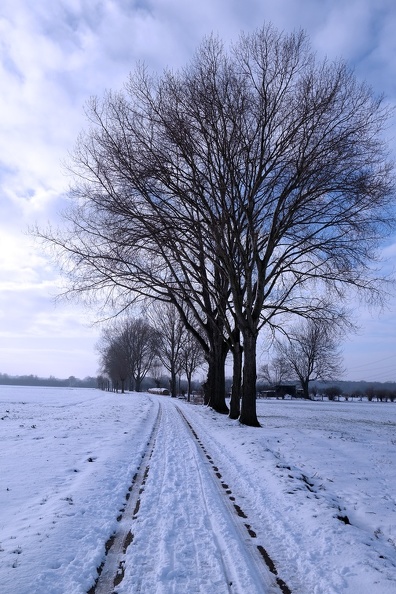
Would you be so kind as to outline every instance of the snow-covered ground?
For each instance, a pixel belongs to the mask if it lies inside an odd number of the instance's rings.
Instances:
[[[0,387],[0,591],[9,594],[84,594],[92,587],[105,556],[105,544],[124,522],[130,522],[128,546],[122,551],[123,578],[114,590],[120,594],[251,593],[274,594],[284,582],[292,594],[396,594],[396,403],[272,401],[257,401],[262,428],[249,428],[205,408],[162,396],[130,393],[125,395],[83,389]],[[135,475],[152,436],[144,483],[140,488],[138,511],[128,520],[125,509]],[[256,553],[259,544],[276,566],[278,582]],[[189,422],[202,444],[197,442],[185,420]]]

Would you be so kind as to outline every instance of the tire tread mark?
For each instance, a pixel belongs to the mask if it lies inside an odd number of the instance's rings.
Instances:
[[[132,482],[125,497],[126,501],[121,513],[117,518],[119,525],[118,530],[110,536],[105,545],[105,558],[102,564],[97,568],[98,576],[94,584],[87,592],[87,594],[114,594],[114,587],[121,583],[124,577],[125,569],[125,561],[124,557],[129,546],[133,541],[133,532],[131,531],[130,522],[135,519],[140,507],[140,497],[143,492],[149,471],[149,464],[155,445],[157,435],[162,415],[162,407],[160,402],[159,404],[157,415],[147,443],[144,451],[142,454],[140,464],[132,479]]]
[[[220,481],[220,485],[224,489],[224,493],[228,496],[237,515],[241,518],[248,519],[248,517],[239,505],[235,503],[235,499],[229,486],[222,480],[222,476],[217,466],[215,466],[213,459],[207,452],[197,433],[189,421],[182,412],[179,407],[176,407],[179,413],[190,430],[194,438],[202,450],[205,456],[211,465],[214,472],[214,476]],[[260,545],[255,545],[257,550],[269,571],[275,576],[275,580],[282,593],[283,594],[292,594],[292,592],[286,583],[278,575],[276,565],[264,547]],[[250,524],[245,523],[244,525],[251,539],[257,538],[257,534]]]

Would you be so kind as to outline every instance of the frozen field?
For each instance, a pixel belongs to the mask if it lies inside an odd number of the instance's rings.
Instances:
[[[155,436],[138,513],[131,520],[131,539],[123,553],[123,576],[115,590],[121,594],[247,593],[270,594],[281,591],[272,571],[253,563],[248,554],[253,542],[263,546],[276,567],[277,575],[293,594],[396,594],[396,403],[351,403],[286,401],[257,401],[261,429],[244,427],[201,406],[194,406],[168,397],[134,393],[119,395],[92,390],[37,388],[0,386],[0,591],[9,594],[84,594],[92,587],[105,556],[105,543],[118,529],[129,490],[155,426]],[[215,486],[213,468],[220,474],[232,501],[237,502],[247,519],[231,520],[223,501],[229,497]],[[203,445],[198,446],[183,418],[188,421]],[[252,538],[242,532],[248,523]]]

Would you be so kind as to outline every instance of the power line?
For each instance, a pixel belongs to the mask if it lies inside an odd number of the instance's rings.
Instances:
[[[368,366],[373,365],[380,363],[381,363],[390,359],[395,359],[395,363],[396,361],[396,354],[378,360],[372,361],[358,366],[352,367],[348,367],[349,371],[353,371],[361,369],[366,369]]]

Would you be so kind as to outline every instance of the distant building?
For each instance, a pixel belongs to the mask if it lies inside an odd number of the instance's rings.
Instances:
[[[275,394],[276,398],[283,398],[287,395],[291,396],[292,397],[296,397],[297,393],[297,390],[296,385],[294,385],[280,384],[275,386]]]
[[[283,399],[287,395],[292,397],[296,397],[298,392],[296,385],[288,384],[279,384],[269,389],[260,391],[257,396],[263,398],[279,398]]]

